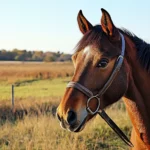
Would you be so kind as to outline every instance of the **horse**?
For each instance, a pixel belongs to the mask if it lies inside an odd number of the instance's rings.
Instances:
[[[112,19],[110,15],[106,10],[102,8],[102,16],[99,24],[94,26],[86,19],[81,10],[79,12],[77,18],[78,25],[81,32],[83,36],[76,46],[76,50],[72,57],[72,59],[75,69],[74,74],[70,82],[67,87],[63,97],[57,109],[56,113],[58,118],[60,122],[61,127],[68,130],[72,132],[79,132],[83,130],[88,121],[92,119],[98,112],[103,110],[112,104],[118,101],[122,98],[124,102],[133,126],[131,134],[131,141],[135,147],[130,148],[133,150],[150,150],[150,45],[140,38],[125,28],[121,29],[115,26]]]

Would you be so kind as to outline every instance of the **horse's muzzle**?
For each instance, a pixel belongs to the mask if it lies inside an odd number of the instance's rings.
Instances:
[[[72,132],[81,132],[79,131],[83,130],[84,127],[87,120],[87,114],[84,113],[86,112],[81,113],[81,117],[78,117],[76,112],[72,110],[71,110],[67,112],[65,119],[64,118],[62,115],[61,117],[57,111],[56,115],[57,117],[60,122],[60,126],[63,128],[68,130]]]

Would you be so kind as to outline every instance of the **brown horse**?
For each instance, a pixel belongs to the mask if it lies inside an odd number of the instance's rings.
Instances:
[[[92,112],[105,109],[107,106],[112,104],[119,100],[122,96],[124,99],[124,101],[133,125],[133,128],[131,136],[131,140],[134,146],[132,149],[135,150],[142,150],[146,149],[150,150],[150,44],[148,44],[138,37],[127,30],[121,29],[116,28],[109,14],[106,10],[102,9],[101,25],[93,26],[83,15],[81,10],[77,17],[80,30],[83,34],[83,38],[78,42],[76,49],[77,49],[72,58],[75,68],[74,76],[72,78],[72,82],[70,82],[75,84],[68,87],[60,104],[57,110],[57,115],[62,127],[71,131],[76,132],[82,131],[87,122],[97,114]],[[116,64],[120,58],[120,55],[124,59],[122,64],[118,70],[118,72],[115,76],[115,78],[110,80],[114,71]],[[125,53],[123,56],[122,52],[123,38],[125,43]],[[96,96],[89,100],[88,97],[88,93],[91,93]],[[109,79],[109,85],[105,88],[106,84]],[[103,93],[97,95],[97,93],[103,90]],[[88,106],[86,105],[88,100]]]

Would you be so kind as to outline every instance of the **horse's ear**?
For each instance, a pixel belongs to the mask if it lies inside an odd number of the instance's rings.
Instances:
[[[88,31],[92,29],[93,27],[91,23],[85,18],[81,10],[80,10],[78,14],[77,19],[80,31],[84,34]]]
[[[113,23],[111,18],[108,12],[102,8],[101,10],[102,12],[101,25],[104,32],[109,36],[114,36],[116,28]]]

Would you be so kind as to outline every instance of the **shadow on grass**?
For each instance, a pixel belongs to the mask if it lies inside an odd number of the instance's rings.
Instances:
[[[0,125],[2,125],[6,123],[7,122],[15,123],[17,120],[21,120],[24,119],[25,116],[31,116],[29,117],[35,116],[39,117],[37,116],[44,115],[51,116],[55,117],[55,116],[57,105],[53,105],[49,102],[44,102],[46,103],[36,104],[27,108],[15,108],[13,111],[12,108],[10,106],[6,106],[0,107]]]
[[[29,84],[33,82],[41,80],[41,78],[36,78],[38,79],[26,80],[21,81],[17,81],[13,84],[17,87],[17,86],[21,86],[22,84],[22,86],[28,84]]]

